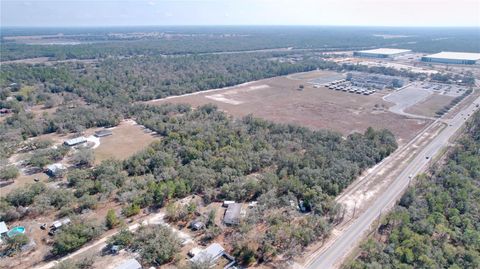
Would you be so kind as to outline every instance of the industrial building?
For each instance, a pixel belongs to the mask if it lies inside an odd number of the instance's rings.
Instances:
[[[389,58],[407,53],[411,51],[412,50],[400,49],[384,48],[380,48],[378,49],[365,50],[359,51],[355,51],[353,55],[359,57],[380,58]]]
[[[426,62],[438,63],[451,64],[470,64],[468,65],[476,64],[480,59],[480,53],[475,53],[455,52],[442,52],[434,54],[433,54],[421,57],[421,61]]]
[[[405,78],[384,75],[378,74],[373,74],[356,72],[352,72],[347,74],[347,81],[353,86],[360,87],[368,89],[372,88],[381,90],[387,88],[398,88],[403,86],[406,82]]]

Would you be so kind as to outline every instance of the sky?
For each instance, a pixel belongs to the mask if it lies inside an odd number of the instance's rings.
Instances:
[[[480,0],[146,0],[32,0],[28,1],[18,0],[0,0],[1,17],[0,22],[2,27],[9,26],[66,27],[73,26],[128,26],[151,25],[335,25],[378,26],[471,26],[480,27]]]

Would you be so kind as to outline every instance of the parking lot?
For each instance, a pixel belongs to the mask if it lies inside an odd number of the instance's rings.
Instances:
[[[358,94],[366,95],[370,95],[376,92],[376,90],[372,89],[367,89],[362,87],[354,86],[351,82],[344,79],[340,79],[342,80],[338,80],[328,83],[324,84],[323,86],[331,90],[339,91]],[[322,85],[315,84],[314,87],[317,88],[321,87]]]

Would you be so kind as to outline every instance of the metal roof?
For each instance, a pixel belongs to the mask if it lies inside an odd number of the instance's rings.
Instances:
[[[62,170],[66,168],[65,167],[63,164],[59,163],[55,163],[55,164],[48,165],[46,168],[52,172],[54,173],[58,170]]]
[[[425,56],[425,57],[432,58],[445,59],[464,60],[470,60],[475,61],[480,60],[480,53],[476,53],[456,52],[441,52],[439,53],[433,54]]]
[[[2,234],[8,232],[8,229],[6,223],[2,221],[1,223],[0,221],[0,234]]]
[[[229,204],[224,216],[224,223],[227,224],[238,224],[240,219],[241,211],[242,204],[238,203],[232,203],[234,204]]]
[[[86,142],[88,140],[85,137],[81,136],[80,137],[72,138],[74,139],[67,140],[64,142],[68,145],[75,145],[77,144]]]
[[[100,130],[95,132],[95,136],[103,136],[112,135],[112,131],[107,129],[102,129],[104,130]]]
[[[377,49],[365,50],[359,51],[357,52],[364,53],[379,54],[392,55],[404,53],[409,52],[412,50],[403,49],[385,48],[379,48]]]
[[[130,259],[115,267],[115,269],[141,269],[142,267],[140,263],[135,259]]]
[[[198,262],[206,262],[208,261],[213,262],[217,259],[223,254],[225,250],[224,249],[221,245],[217,243],[214,243],[210,245],[205,249],[201,251],[192,258],[191,257],[190,261],[195,263]]]

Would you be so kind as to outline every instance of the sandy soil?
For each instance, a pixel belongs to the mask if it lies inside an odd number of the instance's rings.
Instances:
[[[426,120],[411,119],[389,112],[384,109],[376,109],[375,105],[389,107],[393,104],[381,99],[386,93],[378,93],[368,96],[329,90],[325,88],[313,88],[308,82],[321,75],[323,71],[315,71],[308,73],[302,73],[293,77],[279,77],[266,79],[227,89],[215,91],[215,93],[209,92],[154,101],[149,103],[160,104],[169,102],[176,103],[187,103],[197,106],[212,103],[235,117],[240,118],[249,114],[276,122],[283,123],[297,124],[315,129],[328,129],[340,132],[345,135],[355,132],[363,132],[370,126],[377,128],[386,128],[392,130],[401,143],[409,140],[430,121]],[[297,90],[300,84],[306,86],[303,91]]]
[[[156,135],[143,127],[143,126],[136,124],[136,122],[127,120],[122,122],[117,126],[111,129],[114,135],[100,138],[100,145],[95,150],[95,161],[98,163],[104,160],[111,158],[122,160],[127,158],[139,151],[143,149],[156,139]],[[94,130],[89,130],[92,134]]]
[[[454,97],[449,96],[445,95],[435,94],[429,98],[410,107],[405,110],[405,112],[413,114],[421,115],[422,116],[433,117],[437,116],[435,113],[442,108],[449,104],[454,98]]]

